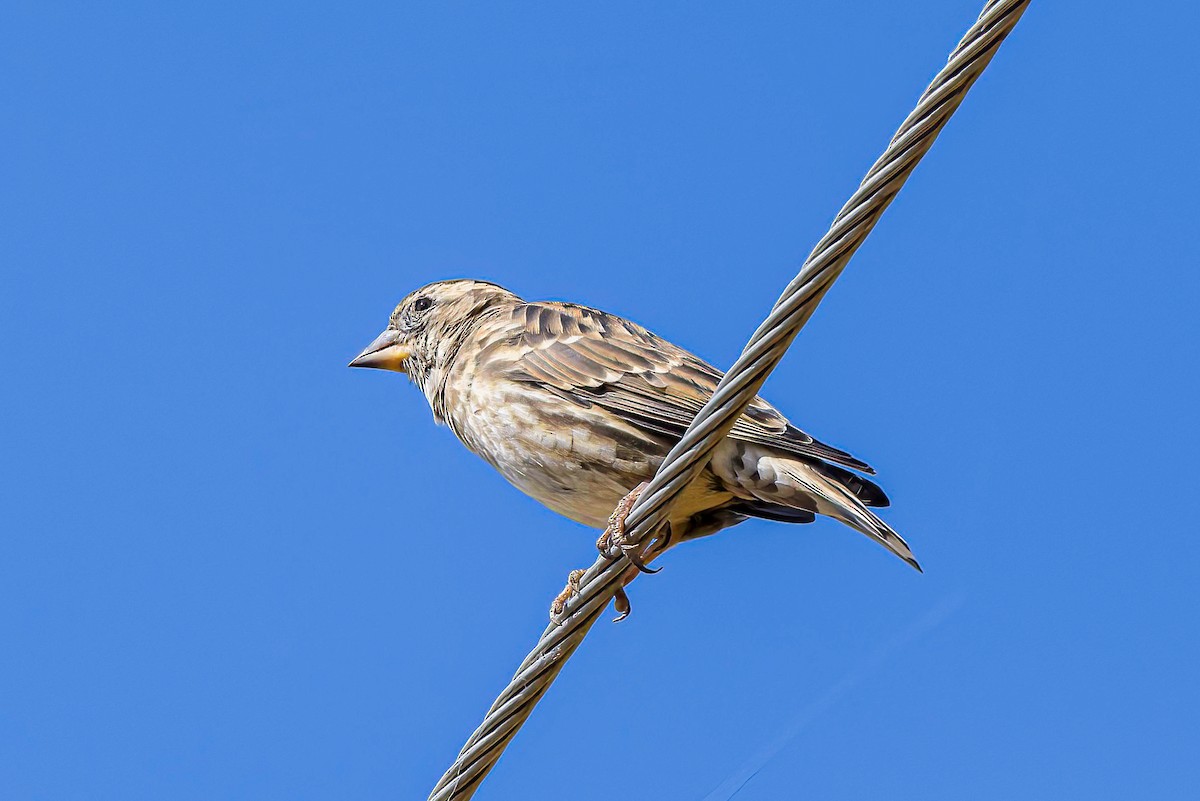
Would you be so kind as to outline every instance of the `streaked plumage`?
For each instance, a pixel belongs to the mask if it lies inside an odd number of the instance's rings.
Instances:
[[[722,373],[695,356],[626,319],[582,306],[553,302],[526,302],[499,286],[476,280],[436,282],[412,293],[396,307],[387,330],[351,364],[405,371],[424,393],[437,420],[448,425],[467,447],[490,463],[513,485],[553,510],[593,528],[602,528],[614,507],[629,490],[650,477],[714,389]],[[867,464],[802,432],[763,399],[757,398],[713,455],[706,470],[672,511],[671,526],[674,541],[702,536],[752,517],[810,523],[818,513],[832,517],[871,537],[919,569],[906,543],[867,507],[887,507],[889,499],[877,485],[853,471],[874,473]]]

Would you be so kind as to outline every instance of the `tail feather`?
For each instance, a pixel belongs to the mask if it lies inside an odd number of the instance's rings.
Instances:
[[[842,468],[813,459],[799,459],[787,456],[761,454],[757,460],[755,475],[751,481],[738,481],[739,489],[754,496],[755,501],[745,503],[745,513],[770,519],[804,518],[799,512],[815,512],[838,520],[871,538],[919,571],[921,567],[903,538],[867,507],[886,507],[890,501],[877,485]]]
[[[865,507],[884,508],[890,506],[890,500],[883,490],[875,483],[839,466],[815,460],[806,464],[852,493]]]

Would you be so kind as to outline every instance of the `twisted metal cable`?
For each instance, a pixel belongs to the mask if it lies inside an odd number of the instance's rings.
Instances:
[[[626,548],[656,556],[654,539],[662,529],[673,503],[706,465],[711,454],[745,410],[826,293],[929,148],[1029,4],[1029,0],[990,0],[868,173],[756,332],[638,499],[627,518]],[[627,580],[628,562],[612,554],[599,558],[581,579],[579,594],[569,600],[559,622],[548,627],[430,795],[428,801],[467,801],[475,791],[606,606]]]

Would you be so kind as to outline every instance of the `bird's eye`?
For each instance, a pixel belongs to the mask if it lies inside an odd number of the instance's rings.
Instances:
[[[414,311],[421,312],[429,309],[432,305],[432,300],[428,297],[422,296],[415,300],[412,307]]]

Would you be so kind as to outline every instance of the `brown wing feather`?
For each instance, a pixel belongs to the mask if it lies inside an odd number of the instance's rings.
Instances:
[[[594,405],[608,410],[636,426],[678,439],[713,392],[723,373],[702,360],[636,324],[607,313],[572,304],[530,303],[514,311],[517,320],[525,323],[517,344],[519,353],[508,372],[510,379],[538,383],[560,396],[586,406]],[[763,398],[756,398],[730,432],[734,439],[768,445],[798,455],[820,458],[867,473],[875,473],[871,467],[847,453],[820,442],[794,426]]]

